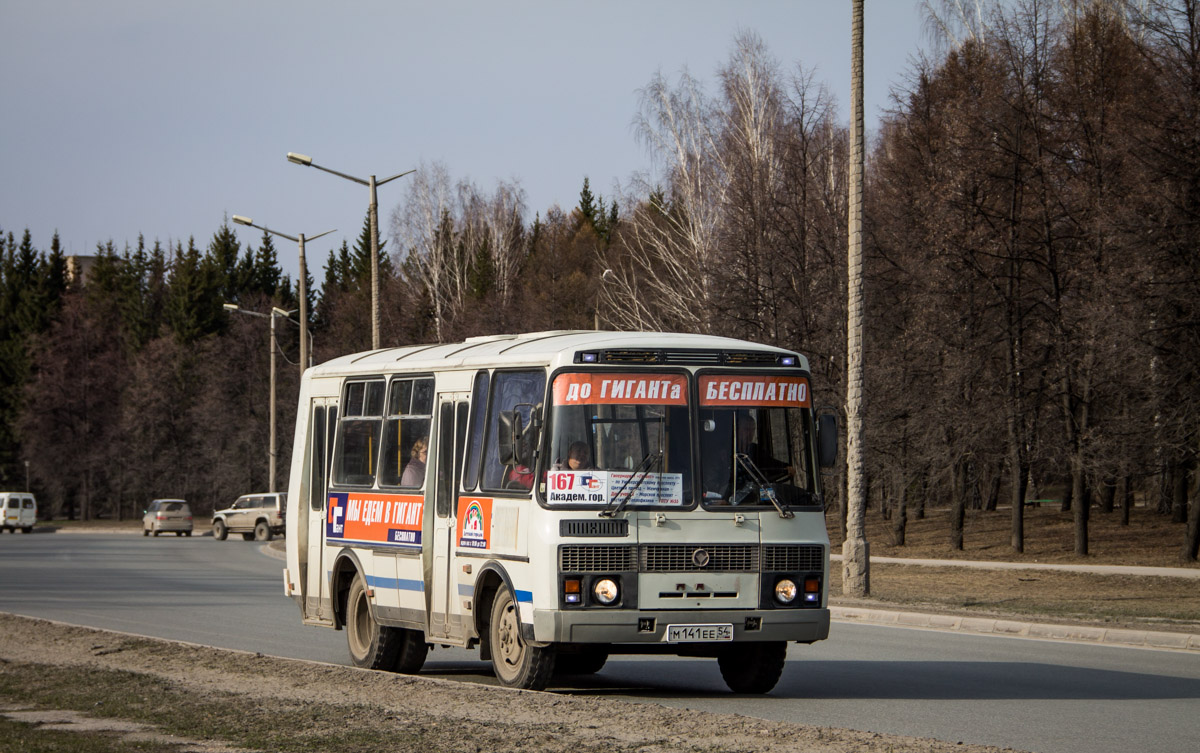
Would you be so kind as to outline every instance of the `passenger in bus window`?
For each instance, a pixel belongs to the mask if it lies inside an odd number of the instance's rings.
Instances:
[[[532,488],[533,478],[533,471],[525,465],[518,465],[509,473],[507,486],[510,488],[518,488],[527,490]]]
[[[590,450],[587,444],[581,441],[576,441],[570,445],[567,456],[566,469],[571,470],[590,470],[592,466],[590,456]]]
[[[413,488],[420,487],[424,482],[428,452],[428,440],[425,436],[416,440],[412,446],[410,459],[404,468],[400,483],[400,487],[409,487]]]
[[[568,451],[566,460],[556,463],[554,470],[591,470],[592,468],[590,448],[586,442],[580,441],[575,441],[570,444]]]
[[[736,453],[748,455],[752,460],[758,456],[757,431],[756,419],[748,411],[739,411],[735,418],[737,426],[736,435]]]

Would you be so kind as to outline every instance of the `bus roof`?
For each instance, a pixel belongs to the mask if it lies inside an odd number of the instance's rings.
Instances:
[[[418,345],[382,349],[346,355],[315,366],[306,372],[314,376],[330,376],[431,370],[458,367],[469,368],[478,366],[563,365],[574,363],[577,353],[596,352],[598,365],[727,366],[783,367],[809,369],[806,359],[797,352],[737,339],[704,335],[654,332],[623,332],[558,330],[471,338],[462,342]],[[779,360],[788,356],[795,357],[795,363],[784,363]]]

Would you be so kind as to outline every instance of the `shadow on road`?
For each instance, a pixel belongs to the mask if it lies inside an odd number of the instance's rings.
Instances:
[[[1095,700],[1099,701],[1200,699],[1200,680],[1194,679],[1037,663],[1012,662],[824,661],[791,662],[770,697],[776,699],[863,700]],[[722,685],[714,662],[671,662],[671,673],[649,672],[638,662],[613,662],[596,676],[557,679],[549,689],[567,694],[677,698],[709,698],[729,693],[697,691],[712,679]]]

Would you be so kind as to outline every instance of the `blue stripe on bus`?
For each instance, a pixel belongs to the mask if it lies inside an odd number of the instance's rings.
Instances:
[[[386,578],[378,576],[367,576],[367,583],[370,587],[397,590],[423,592],[423,583],[419,580],[408,579]]]
[[[468,597],[473,596],[475,588],[474,585],[466,584],[458,584],[458,594],[461,596],[466,596]]]
[[[515,590],[515,594],[517,602],[532,603],[533,599],[532,591]]]

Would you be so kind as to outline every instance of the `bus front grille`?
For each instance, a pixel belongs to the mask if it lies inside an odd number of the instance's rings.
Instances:
[[[653,544],[640,547],[640,571],[648,573],[683,572],[758,572],[760,564],[760,547],[756,545],[700,544]]]
[[[776,572],[822,571],[824,565],[824,547],[817,545],[764,545],[763,550],[763,571]]]
[[[560,546],[559,551],[559,571],[573,573],[612,572],[673,573],[696,572],[792,572],[821,571],[824,566],[825,547],[818,545],[786,545],[674,544],[616,545],[580,544]]]
[[[636,570],[636,547],[621,545],[567,545],[559,548],[559,572],[583,573],[594,572],[618,572]]]

